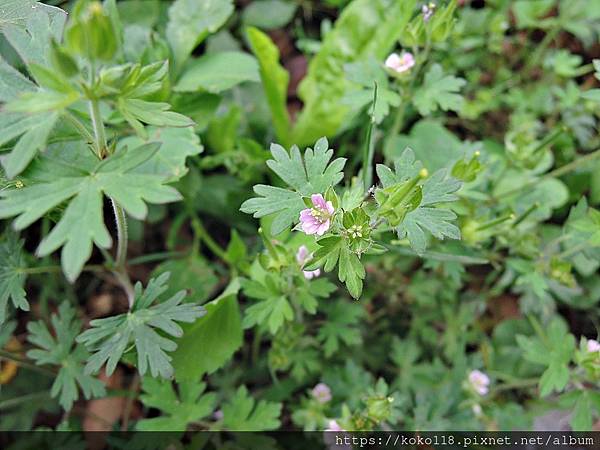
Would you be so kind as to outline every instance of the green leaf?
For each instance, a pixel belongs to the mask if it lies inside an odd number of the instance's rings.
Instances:
[[[241,206],[240,210],[246,213],[251,213],[257,218],[272,214],[276,214],[271,227],[271,234],[276,235],[287,229],[293,222],[298,221],[300,211],[306,207],[302,199],[316,193],[324,193],[330,187],[339,183],[343,177],[343,169],[346,159],[338,158],[330,163],[334,151],[328,148],[327,139],[321,138],[316,143],[314,149],[307,148],[303,159],[297,146],[292,147],[289,153],[282,147],[276,144],[271,144],[271,152],[274,159],[267,161],[267,165],[285,182],[294,190],[275,187],[260,184],[254,186],[254,192],[262,197],[248,199]]]
[[[333,28],[325,37],[318,53],[309,63],[308,72],[299,87],[299,97],[304,102],[304,107],[295,125],[291,141],[300,145],[306,145],[321,136],[333,136],[338,132],[346,119],[350,108],[341,104],[341,100],[353,84],[344,78],[344,66],[355,61],[361,61],[372,57],[381,62],[396,43],[413,13],[416,0],[355,0],[343,9]]]
[[[45,65],[49,64],[49,59],[52,36],[55,40],[60,41],[66,20],[68,14],[62,9],[31,0],[2,0],[0,6],[2,13],[0,20],[0,30],[17,53],[27,65],[34,63]]]
[[[398,135],[387,139],[384,149],[384,154],[387,161],[394,161],[403,154],[407,147],[413,150],[417,160],[421,161],[425,168],[432,173],[442,168],[450,168],[454,165],[456,161],[464,157],[464,151],[462,142],[452,133],[438,122],[426,119],[420,121],[413,126],[409,135]]]
[[[543,336],[528,337],[521,335],[517,335],[517,342],[524,353],[523,357],[527,360],[537,364],[547,366],[539,381],[540,395],[544,397],[555,391],[560,392],[565,388],[569,380],[570,373],[568,366],[573,356],[576,346],[574,336],[568,332],[567,325],[560,319],[554,318],[546,328]]]
[[[14,227],[18,230],[25,228],[62,202],[71,199],[60,221],[42,241],[37,250],[38,255],[44,256],[64,245],[61,259],[64,272],[68,279],[72,281],[76,279],[84,264],[91,255],[93,243],[102,248],[108,248],[112,241],[103,221],[102,198],[103,193],[117,201],[133,218],[142,219],[147,215],[146,202],[160,204],[177,200],[181,197],[175,189],[164,185],[163,177],[158,175],[134,173],[134,169],[154,155],[158,149],[158,144],[151,143],[132,150],[125,149],[102,161],[90,172],[77,176],[58,178],[52,181],[35,184],[24,188],[0,191],[0,218],[18,216],[14,222]]]
[[[286,321],[291,321],[294,315],[293,310],[287,299],[283,296],[276,296],[267,298],[247,308],[243,321],[243,328],[250,328],[255,325],[266,323],[271,334],[275,334]]]
[[[593,418],[592,414],[593,408],[588,391],[580,391],[570,421],[571,428],[575,431],[588,431],[592,430],[593,422]]]
[[[376,164],[376,172],[384,188],[388,188],[397,183],[403,183],[417,176],[422,168],[421,162],[415,159],[415,154],[411,148],[406,147],[400,156],[394,160],[394,171],[382,164]]]
[[[7,177],[12,178],[21,173],[28,165],[38,152],[45,148],[48,137],[58,118],[58,114],[54,113],[46,113],[42,115],[28,116],[19,116],[20,120],[10,123],[8,130],[5,128],[1,130],[6,133],[0,139],[0,145],[16,135],[23,133],[10,153],[2,159],[2,165],[6,172]],[[17,117],[13,115],[8,119]],[[1,121],[0,124],[5,125]]]
[[[453,239],[461,239],[460,230],[452,222],[457,217],[455,213],[448,209],[435,208],[438,204],[453,202],[459,198],[454,193],[461,188],[462,183],[448,175],[449,169],[440,169],[427,179],[422,185],[422,196],[419,206],[415,209],[407,213],[403,220],[396,229],[400,238],[408,238],[411,246],[416,253],[421,255],[425,252],[427,245],[426,230],[436,238],[442,240],[447,237]],[[422,167],[420,161],[416,161],[414,152],[408,147],[394,163],[394,171],[383,165],[377,165],[376,171],[385,189],[397,183],[404,183],[418,174]]]
[[[171,182],[179,180],[189,171],[186,165],[187,158],[202,153],[204,149],[197,134],[194,131],[192,127],[180,128],[165,128],[149,127],[145,129],[149,137],[145,140],[137,136],[130,136],[120,140],[118,144],[118,148],[126,147],[131,148],[136,148],[152,142],[159,142],[161,145],[157,152],[152,155],[148,160],[138,166],[134,171],[135,173],[159,175],[163,176],[166,182]]]
[[[339,236],[328,236],[317,241],[319,248],[314,254],[312,260],[306,268],[306,270],[312,270],[322,266],[326,272],[331,272],[338,264],[338,279],[345,284],[350,294],[355,298],[359,298],[362,292],[363,284],[362,280],[365,278],[366,274],[365,270],[359,258],[350,248],[350,241]]]
[[[23,241],[18,240],[17,236],[13,233],[9,231],[0,241],[0,260],[2,263],[0,266],[0,325],[3,324],[6,318],[6,312],[8,301],[10,298],[14,307],[25,311],[29,311],[29,304],[26,298],[26,292],[24,288],[26,276],[22,270],[26,267],[22,249]]]
[[[84,373],[83,364],[89,355],[83,346],[75,344],[75,339],[81,329],[81,322],[75,318],[75,310],[68,303],[64,302],[59,307],[58,315],[52,313],[51,320],[55,335],[52,335],[43,321],[29,322],[27,328],[29,333],[28,340],[39,348],[27,351],[27,357],[35,360],[37,365],[44,365],[49,364],[61,366],[50,392],[52,397],[59,397],[59,402],[65,410],[70,410],[74,402],[79,398],[78,387],[82,390],[86,399],[105,395],[105,387],[101,381]]]
[[[348,90],[342,99],[343,103],[350,106],[357,111],[368,105],[369,113],[373,110],[373,120],[378,124],[390,113],[390,106],[396,107],[400,106],[401,98],[395,91],[388,89],[388,78],[381,64],[373,58],[366,61],[360,61],[350,64],[346,64],[344,68],[347,79],[357,84]],[[378,89],[375,91],[375,83]],[[375,106],[373,109],[373,102]]]
[[[364,308],[358,303],[349,304],[340,300],[332,304],[328,303],[325,304],[325,310],[327,314],[327,320],[319,329],[317,337],[322,342],[324,351],[326,357],[331,357],[340,347],[341,343],[351,346],[359,345],[362,341],[362,337],[360,331],[357,327],[361,317],[364,313]]]
[[[166,352],[172,352],[178,347],[174,341],[161,335],[158,330],[173,337],[182,337],[183,331],[177,322],[193,322],[206,313],[203,307],[188,303],[181,304],[186,292],[181,291],[165,301],[152,305],[166,290],[169,272],[150,280],[144,291],[140,282],[135,285],[135,300],[130,312],[102,319],[97,319],[90,322],[91,328],[80,335],[76,340],[85,344],[93,353],[86,365],[86,373],[97,373],[106,362],[106,372],[110,377],[123,354],[133,343],[137,351],[137,365],[139,373],[143,375],[149,370],[153,377],[171,378],[173,374],[171,358]]]
[[[182,338],[176,340],[178,349],[172,354],[176,380],[196,380],[206,373],[211,373],[223,366],[241,346],[243,335],[241,319],[237,298],[237,294],[240,288],[239,280],[234,279],[220,296],[205,305],[206,315],[190,325],[183,327],[184,334]]]
[[[351,296],[358,300],[362,292],[363,284],[362,280],[365,278],[366,274],[365,270],[357,255],[346,246],[342,246],[340,249],[338,272],[338,277],[341,282],[344,282]]]
[[[597,102],[600,102],[600,89],[591,89],[581,93],[581,97],[590,100]]]
[[[399,226],[397,230],[400,238],[408,238],[411,246],[416,253],[421,255],[425,252],[427,245],[427,240],[425,230],[432,234],[436,238],[442,240],[446,237],[452,239],[461,239],[460,230],[452,223],[457,217],[455,213],[446,209],[423,207],[420,207],[407,214],[404,220]]]
[[[180,67],[195,47],[201,43],[209,34],[218,30],[234,11],[233,0],[177,0],[169,7],[169,20],[166,30],[166,36],[174,55],[176,66]]]
[[[264,431],[277,429],[280,425],[279,417],[281,413],[282,405],[281,403],[270,402],[262,400],[257,403],[249,394],[245,386],[240,386],[233,397],[222,406],[223,418],[222,426],[231,431]]]
[[[187,302],[202,304],[209,299],[219,283],[219,279],[210,265],[203,257],[192,254],[180,259],[173,259],[165,261],[153,270],[152,276],[156,277],[165,272],[171,273],[168,288],[163,295],[169,297],[174,295],[181,290],[186,290],[187,294]]]
[[[176,394],[171,381],[155,379],[150,377],[144,377],[142,381],[143,394],[139,398],[146,407],[159,409],[163,414],[159,417],[141,420],[137,422],[136,429],[142,431],[185,431],[188,424],[199,420],[210,415],[213,411],[216,400],[216,393],[204,393],[207,384],[195,381],[177,383],[178,389]]]
[[[298,5],[292,1],[276,0],[261,0],[250,3],[242,12],[242,21],[244,25],[256,27],[269,30],[283,27],[291,21],[295,14]]]
[[[263,87],[271,113],[275,131],[278,140],[287,146],[290,144],[290,121],[287,109],[287,91],[289,80],[289,73],[279,64],[279,51],[268,35],[253,27],[247,28],[247,35],[250,46],[259,63],[260,77],[262,81]]]
[[[518,25],[520,29],[527,28],[536,28],[540,26],[541,21],[555,4],[554,0],[516,0],[512,6],[513,11]]]
[[[276,333],[286,321],[291,321],[294,316],[294,312],[287,298],[283,293],[280,285],[281,281],[274,276],[269,274],[265,279],[264,283],[254,280],[243,280],[242,285],[245,295],[254,299],[259,300],[246,309],[242,323],[244,328],[249,328],[256,325],[266,325],[272,334]]]
[[[241,83],[248,81],[259,82],[260,78],[256,59],[247,53],[232,51],[207,54],[199,58],[192,61],[185,69],[179,80],[173,89],[179,92],[195,92],[200,90],[204,90],[213,93],[219,93],[227,90]]]
[[[142,123],[163,127],[188,127],[194,125],[194,122],[189,118],[181,114],[171,111],[171,106],[169,103],[153,102],[131,98],[120,98],[117,103],[117,107],[119,111],[127,121],[136,131],[140,136],[145,136]]]
[[[412,99],[414,104],[421,115],[426,116],[436,111],[438,107],[444,111],[459,111],[464,101],[463,97],[459,94],[460,88],[467,83],[464,79],[444,74],[442,67],[438,64],[433,64],[425,76],[423,84],[416,90]]]
[[[32,91],[36,89],[36,87],[32,82],[3,60],[0,55],[0,101],[7,102],[16,98],[19,93],[28,91]]]

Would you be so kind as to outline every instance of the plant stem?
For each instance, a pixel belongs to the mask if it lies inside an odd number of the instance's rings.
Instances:
[[[133,404],[140,386],[140,378],[138,373],[136,373],[131,383],[129,391],[132,395],[128,396],[123,412],[122,417],[122,422],[121,431],[127,431],[128,427],[129,419],[133,408]]]
[[[368,191],[372,184],[373,172],[372,164],[373,162],[375,145],[373,135],[373,129],[375,126],[375,111],[377,99],[377,95],[378,87],[377,83],[374,83],[374,88],[372,109],[371,111],[369,125],[367,132],[363,158],[363,165],[362,169],[363,173],[364,188],[365,192]]]
[[[36,365],[23,358],[16,354],[0,349],[0,357],[5,359],[10,360],[25,368],[47,375],[54,377],[56,376],[56,373],[50,370]]]
[[[121,284],[127,296],[130,310],[133,307],[135,296],[134,290],[126,270],[126,261],[128,241],[127,223],[125,214],[123,209],[115,200],[111,198],[117,231],[117,252],[116,256],[114,274]]]
[[[391,136],[397,136],[402,129],[404,121],[404,117],[406,106],[407,101],[405,97],[403,97],[402,102],[397,111],[394,120],[391,130]]]
[[[112,197],[111,200],[115,217],[117,232],[118,243],[115,263],[118,269],[125,266],[127,252],[128,240],[127,220],[123,209]]]
[[[19,405],[23,403],[36,401],[37,403],[43,399],[50,399],[48,391],[41,391],[43,392],[38,392],[8,399],[0,402],[0,410],[7,409]]]
[[[89,101],[90,115],[94,132],[97,152],[99,158],[103,159],[106,154],[107,142],[104,127],[102,120],[98,101],[94,99]]]
[[[556,257],[559,259],[565,259],[570,257],[586,249],[591,247],[590,242],[586,240],[586,241],[582,242],[579,244],[565,250],[559,253]]]
[[[32,267],[18,268],[16,271],[19,273],[27,274],[29,275],[42,274],[56,272],[60,272],[62,269],[60,265],[54,266],[44,266]],[[101,271],[105,269],[102,265],[85,265],[82,270],[90,272],[97,272]]]
[[[182,258],[188,255],[190,253],[186,251],[168,251],[166,252],[160,252],[143,255],[129,260],[128,265],[131,266],[145,264],[150,262],[161,261],[167,259],[176,258]]]
[[[201,221],[198,216],[195,212],[190,212],[191,222],[195,235],[198,238],[210,249],[212,253],[223,261],[227,262],[225,251],[223,249],[210,235],[204,227]]]
[[[67,111],[65,111],[64,117],[71,123],[86,140],[87,142],[91,144],[95,142],[94,136],[90,133],[86,127],[71,113]]]
[[[115,265],[113,273],[121,285],[127,296],[130,310],[133,307],[135,296],[133,287],[128,275],[125,267],[126,261],[128,240],[127,227],[127,220],[123,209],[115,200],[111,198],[115,219],[117,231],[117,251]],[[107,144],[104,126],[100,112],[98,100],[94,99],[90,99],[89,104],[90,114],[94,132],[95,142],[98,153],[98,158],[103,159],[107,154]],[[92,71],[92,77],[95,75]]]
[[[534,67],[538,65],[541,59],[545,53],[548,47],[560,31],[560,26],[556,26],[548,31],[529,60],[525,67],[524,73],[528,74]]]

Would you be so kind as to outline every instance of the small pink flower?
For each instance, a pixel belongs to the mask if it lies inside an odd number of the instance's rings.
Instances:
[[[302,210],[300,214],[300,221],[302,229],[307,235],[316,234],[321,236],[330,228],[331,222],[331,218],[334,212],[334,208],[331,201],[326,201],[321,194],[313,194],[311,197],[313,207]]]
[[[296,259],[302,269],[305,264],[312,256],[309,252],[307,247],[305,245],[301,245],[298,250],[296,255]],[[320,275],[321,272],[320,269],[310,271],[308,270],[303,270],[304,277],[309,280]]]
[[[221,420],[224,418],[224,414],[222,410],[220,409],[213,413],[213,416],[215,420]]]
[[[487,394],[489,390],[490,379],[486,374],[478,370],[474,370],[469,373],[468,379],[471,386],[479,395],[483,396]]]
[[[327,446],[329,450],[351,450],[354,448],[350,445],[345,443],[347,438],[352,439],[349,435],[346,430],[342,429],[341,427],[335,419],[330,419],[328,422],[328,427],[324,431],[324,442]],[[342,433],[341,435],[337,433]]]
[[[411,69],[415,64],[415,60],[412,54],[408,52],[404,52],[400,55],[394,53],[390,54],[385,61],[385,66],[390,69],[398,73],[403,73]]]
[[[318,383],[312,390],[311,392],[314,398],[320,403],[325,403],[329,402],[332,398],[331,390],[330,390],[329,386],[323,383]]]
[[[589,353],[600,352],[600,343],[596,340],[591,339],[587,341],[587,350]]]
[[[435,3],[431,2],[428,4],[424,4],[421,9],[423,17],[424,22],[428,22],[432,16],[434,12],[436,6]]]
[[[325,431],[342,432],[347,431],[341,428],[341,427],[335,419],[331,419],[328,423],[328,426]]]

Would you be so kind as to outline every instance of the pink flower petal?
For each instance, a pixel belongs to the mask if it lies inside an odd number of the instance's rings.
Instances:
[[[320,226],[319,222],[313,221],[307,221],[302,223],[302,230],[307,234],[313,234],[317,233]]]
[[[304,264],[309,257],[309,253],[308,249],[305,245],[301,245],[298,250],[296,255],[296,259],[297,261],[300,265],[304,265]]]
[[[314,206],[324,210],[326,209],[326,204],[325,200],[321,194],[314,194],[312,195],[311,196],[311,200]]]
[[[320,236],[322,236],[330,227],[330,220],[328,219],[323,223],[318,225],[316,233]]]
[[[335,210],[331,201],[327,201],[326,204],[326,208],[327,212],[331,215],[333,214]]]
[[[313,218],[311,209],[307,209],[309,208],[302,210],[300,213],[300,221],[312,220]]]

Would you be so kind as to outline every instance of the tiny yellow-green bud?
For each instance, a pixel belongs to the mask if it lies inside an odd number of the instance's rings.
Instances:
[[[419,176],[422,178],[426,178],[428,175],[428,170],[426,168],[422,168],[419,172]]]

